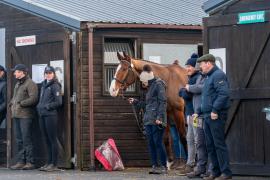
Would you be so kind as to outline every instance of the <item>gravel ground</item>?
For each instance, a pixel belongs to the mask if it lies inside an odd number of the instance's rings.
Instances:
[[[173,179],[182,180],[186,180],[189,178],[182,176],[177,176],[174,172],[170,171],[167,175],[149,175],[148,172],[149,169],[145,168],[129,168],[124,171],[112,172],[100,171],[92,172],[88,171],[68,170],[63,170],[56,172],[51,172],[49,173],[36,170],[27,171],[19,170],[0,169],[0,180],[91,180],[119,180],[126,179],[132,180],[143,179],[162,180],[166,179],[167,180],[175,180]],[[270,180],[270,177],[241,177],[237,176],[232,179],[239,180]]]

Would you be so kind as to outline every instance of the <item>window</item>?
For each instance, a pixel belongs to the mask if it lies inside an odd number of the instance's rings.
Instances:
[[[129,55],[133,57],[134,57],[135,53],[135,49],[134,47],[135,41],[134,39],[122,38],[105,38],[104,41],[104,79],[103,77],[104,82],[103,95],[108,95],[109,94],[109,90],[110,84],[116,71],[116,69],[119,63],[119,61],[117,57],[117,52],[125,52]],[[133,94],[137,93],[136,92],[136,84],[132,84],[126,91],[126,93]]]
[[[190,57],[192,53],[197,53],[198,51],[198,45],[196,44],[158,44],[144,43],[143,46],[143,59],[162,64],[171,64],[175,61],[173,60],[178,60],[180,65],[184,67],[186,60]]]
[[[4,66],[5,68],[5,29],[1,28],[3,29],[0,29],[0,65]]]

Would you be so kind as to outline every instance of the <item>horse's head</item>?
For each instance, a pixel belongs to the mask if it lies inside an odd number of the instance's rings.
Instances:
[[[118,96],[119,95],[119,91],[124,91],[132,84],[136,81],[136,72],[133,68],[131,57],[126,54],[123,52],[124,57],[119,53],[117,51],[117,56],[120,62],[117,68],[113,79],[110,86],[110,95],[114,97]]]

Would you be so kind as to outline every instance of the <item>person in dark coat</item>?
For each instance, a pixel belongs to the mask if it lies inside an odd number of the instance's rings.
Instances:
[[[197,61],[199,63],[203,73],[206,74],[206,77],[203,89],[202,90],[202,94],[201,111],[204,117],[204,127],[205,133],[206,143],[208,154],[212,164],[212,171],[210,176],[203,179],[210,180],[214,179],[217,180],[232,179],[232,173],[229,166],[229,156],[227,146],[225,142],[225,124],[227,117],[229,106],[229,84],[226,76],[224,72],[218,68],[215,64],[215,58],[212,54],[208,54],[199,58]]]
[[[1,125],[3,121],[6,117],[7,107],[7,89],[6,76],[6,72],[4,67],[0,65],[0,125]]]
[[[166,90],[166,86],[164,81],[158,78],[154,77],[154,75],[150,65],[144,65],[142,73],[140,75],[140,81],[142,82],[143,86],[148,88],[146,95],[145,102],[145,113],[143,119],[144,124],[146,132],[146,136],[148,141],[148,147],[150,152],[151,158],[152,170],[148,173],[153,174],[167,174],[167,168],[166,166],[167,162],[167,158],[165,148],[163,143],[163,139],[165,128],[167,125],[167,118],[166,111],[167,103]],[[160,159],[161,166],[162,167],[158,168],[158,156]],[[134,98],[129,98],[130,103],[134,103]]]
[[[193,94],[187,91],[188,90],[184,87],[182,88],[181,88],[179,92],[179,96],[183,98],[185,102],[185,114],[188,128],[187,133],[187,141],[188,153],[188,157],[186,165],[181,168],[180,167],[179,175],[184,175],[193,171],[193,168],[195,165],[196,152],[195,143],[196,128],[193,125],[193,119],[192,115],[194,114],[193,101],[192,103],[193,95]],[[188,85],[193,85],[197,82],[196,81],[200,74],[198,70],[195,68],[198,55],[194,53],[191,56],[186,62],[185,67],[187,71],[188,77]]]
[[[17,163],[9,168],[16,170],[22,169],[25,170],[30,170],[35,168],[34,161],[33,152],[32,133],[31,135],[32,129],[32,123],[35,116],[35,107],[38,101],[38,88],[37,86],[28,75],[28,68],[23,64],[17,64],[12,71],[14,71],[14,75],[17,80],[17,82],[14,88],[13,96],[9,105],[11,106],[11,114],[15,124],[16,144],[18,153],[17,154]]]
[[[43,135],[45,137],[46,143],[48,150],[48,154],[47,163],[39,169],[42,171],[53,171],[58,170],[57,165],[58,148],[57,147],[57,132],[58,114],[57,110],[62,104],[61,88],[61,84],[58,81],[55,74],[55,69],[51,66],[47,66],[45,69],[44,73],[45,75],[45,79],[42,83],[41,91],[39,101],[37,108],[39,116],[40,127]]]

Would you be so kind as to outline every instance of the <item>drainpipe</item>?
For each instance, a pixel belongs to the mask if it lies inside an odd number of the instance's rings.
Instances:
[[[94,28],[90,26],[89,28],[88,26],[88,63],[89,83],[88,87],[89,91],[89,110],[88,108],[89,116],[89,130],[90,148],[90,170],[94,170],[95,169],[95,165],[94,146],[94,127],[93,108],[93,97],[94,99],[93,90],[93,50],[93,32]]]

